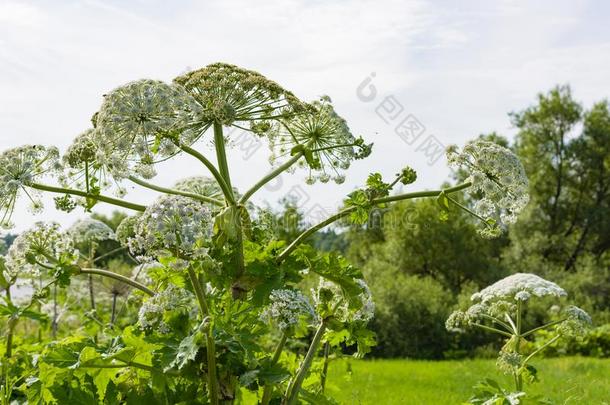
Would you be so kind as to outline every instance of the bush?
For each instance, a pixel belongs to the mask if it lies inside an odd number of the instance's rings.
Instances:
[[[564,340],[560,340],[543,352],[546,357],[554,357],[564,355],[578,355],[595,357],[600,358],[606,358],[610,357],[610,324],[605,324],[589,330],[582,338],[578,339]],[[549,332],[539,334],[535,343],[537,345],[541,345],[548,340]]]
[[[374,348],[373,354],[382,357],[402,357],[438,359],[443,357],[443,353],[449,346],[450,337],[444,328],[444,321],[451,308],[452,295],[438,282],[428,277],[424,277],[405,275],[395,271],[389,271],[379,272],[379,267],[373,266],[376,270],[376,274],[368,278],[372,283],[371,287],[376,299],[376,315],[372,326],[377,334],[378,346]]]

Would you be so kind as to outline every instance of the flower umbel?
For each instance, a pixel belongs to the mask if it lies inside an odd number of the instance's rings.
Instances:
[[[3,151],[0,155],[0,226],[8,228],[12,227],[11,218],[16,203],[21,192],[29,198],[32,210],[38,213],[42,208],[42,203],[38,197],[38,193],[28,186],[49,175],[56,175],[60,173],[61,167],[57,148],[37,145],[27,145]]]
[[[522,392],[524,379],[531,382],[536,380],[536,369],[528,363],[534,356],[553,343],[564,336],[582,336],[591,322],[591,317],[579,307],[569,306],[562,311],[558,305],[552,305],[550,313],[555,317],[561,312],[561,319],[554,320],[528,330],[524,327],[523,312],[526,304],[534,297],[560,298],[566,295],[565,291],[556,284],[533,274],[523,273],[516,273],[497,282],[472,295],[471,300],[476,302],[465,311],[459,310],[453,312],[446,321],[446,328],[450,331],[461,332],[468,327],[474,327],[503,336],[507,339],[499,354],[496,365],[503,373],[513,375],[517,392]],[[542,330],[554,327],[554,335],[544,343],[530,353],[526,353],[528,337]],[[489,392],[484,390],[483,394],[487,398]],[[498,385],[494,383],[498,390]]]
[[[118,195],[124,194],[123,190],[113,178],[109,171],[108,167],[98,162],[98,148],[96,142],[99,133],[94,129],[88,129],[76,137],[63,156],[62,159],[66,169],[60,179],[63,186],[75,188],[86,191],[94,194],[100,190],[109,188],[114,182],[116,186]]]
[[[282,331],[285,331],[291,327],[296,325],[301,319],[316,319],[315,312],[310,302],[300,291],[287,289],[281,290],[272,290],[270,297],[271,303],[261,312],[261,319],[268,321],[274,320]]]
[[[550,296],[560,297],[566,295],[566,291],[554,283],[544,279],[534,274],[526,273],[516,273],[501,280],[472,295],[471,300],[478,301],[485,303],[499,299],[508,299],[527,300],[532,295],[537,297]]]
[[[116,236],[113,230],[107,225],[101,221],[90,218],[77,220],[67,231],[68,235],[71,237],[75,244],[80,245],[86,245],[99,242],[106,240],[116,240]]]
[[[58,263],[67,264],[74,264],[78,258],[78,251],[75,250],[72,239],[65,233],[61,231],[59,224],[52,222],[50,223],[38,222],[30,229],[20,234],[14,241],[8,251],[6,258],[6,266],[8,275],[12,279],[19,277],[29,278],[32,277],[38,277],[43,266],[53,266]]]
[[[353,322],[360,321],[366,323],[370,321],[374,316],[375,307],[369,287],[364,280],[360,279],[355,280],[361,291],[357,298],[358,306],[354,309],[350,304],[348,298],[344,295],[344,291],[336,284],[321,277],[317,290],[312,290],[313,301],[317,309],[322,308],[329,308],[334,318],[343,322]]]
[[[177,317],[181,315],[189,315],[193,308],[197,308],[194,304],[194,296],[188,291],[182,288],[170,284],[168,288],[148,299],[142,305],[138,314],[138,323],[141,328],[146,331],[157,331],[160,333],[169,333],[171,330],[168,323],[171,323],[171,317]]]
[[[212,178],[203,176],[194,176],[192,177],[185,178],[176,182],[173,188],[180,191],[188,192],[198,194],[202,196],[216,199],[221,201],[225,198],[221,188],[216,180]],[[240,195],[237,189],[233,186],[233,192],[237,199]]]
[[[127,239],[131,252],[137,255],[155,256],[172,255],[178,257],[201,258],[207,254],[207,245],[211,237],[213,223],[210,208],[205,204],[187,197],[171,195],[164,195],[151,204],[143,213],[135,218],[132,229],[135,235]]]
[[[296,115],[289,120],[283,120],[276,124],[270,135],[270,145],[272,152],[271,160],[272,164],[279,164],[301,148],[305,154],[306,159],[298,163],[303,167],[307,167],[309,171],[308,182],[312,183],[319,180],[324,183],[332,179],[337,183],[341,183],[346,179],[342,172],[350,167],[352,160],[366,157],[370,153],[371,145],[365,145],[362,138],[356,138],[351,132],[345,120],[336,113],[328,97],[324,97],[317,101],[311,102],[312,110],[306,113]]]
[[[96,162],[108,168],[113,176],[118,179],[126,178],[134,172],[144,178],[152,178],[155,174],[152,164],[157,161],[174,155],[178,150],[173,141],[179,138],[181,142],[189,144],[196,140],[180,136],[198,107],[192,98],[180,87],[153,80],[139,80],[120,87],[107,94],[97,117],[94,139],[97,150]]]
[[[227,126],[236,126],[253,132],[260,135],[266,134],[270,127],[270,122],[302,111],[306,107],[297,97],[277,84],[259,73],[229,64],[223,63],[213,63],[201,69],[189,72],[174,79],[175,83],[181,85],[191,94],[202,109],[192,122],[187,132],[192,133],[191,137],[198,137],[210,127],[214,122]]]
[[[490,225],[481,231],[482,235],[492,237],[499,233],[498,224],[510,224],[515,222],[519,213],[523,210],[529,201],[528,180],[523,167],[518,157],[510,150],[492,142],[480,140],[476,140],[465,145],[460,153],[455,146],[447,148],[447,154],[449,165],[456,169],[464,168],[470,175],[468,179],[472,184],[471,190],[477,200],[473,210]]]

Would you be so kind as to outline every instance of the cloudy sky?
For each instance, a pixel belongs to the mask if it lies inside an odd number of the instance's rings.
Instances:
[[[412,188],[434,188],[450,174],[438,152],[443,145],[462,143],[483,132],[497,131],[508,136],[514,133],[506,113],[528,107],[539,93],[559,84],[571,84],[576,97],[587,106],[608,96],[610,56],[610,3],[602,1],[416,1],[398,0],[350,1],[344,0],[222,1],[54,1],[0,0],[0,150],[28,143],[55,145],[63,150],[77,134],[87,129],[104,93],[133,79],[150,78],[169,81],[180,73],[220,60],[262,72],[307,101],[328,93],[339,111],[348,121],[353,131],[375,143],[373,156],[353,166],[344,185],[327,184],[304,188],[296,186],[303,173],[283,177],[258,195],[258,201],[276,201],[284,194],[299,196],[303,209],[315,217],[334,210],[344,195],[363,182],[368,172],[377,170],[389,177],[407,163],[419,172],[419,180]],[[268,147],[238,135],[231,157],[233,182],[244,190],[268,169]],[[180,177],[205,173],[203,168],[185,157],[168,164],[155,181],[167,186]],[[15,216],[19,230],[42,218],[31,216],[23,205]],[[133,189],[126,198],[139,202],[149,202],[155,195]],[[43,219],[68,220],[49,205]]]

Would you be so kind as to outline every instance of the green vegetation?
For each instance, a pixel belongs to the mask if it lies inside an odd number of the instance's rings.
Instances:
[[[451,361],[385,360],[350,361],[340,360],[330,365],[328,390],[342,404],[361,404],[390,405],[397,404],[440,405],[459,404],[468,400],[472,391],[471,387],[484,376],[495,373],[494,360],[477,359],[473,360]],[[560,358],[539,360],[534,363],[541,373],[541,382],[531,386],[531,393],[545,396],[554,403],[567,404],[582,404],[593,405],[610,403],[610,378],[610,360],[605,360],[575,357]],[[505,375],[501,381],[505,385],[510,385],[510,377]]]
[[[479,223],[455,204],[450,204],[440,221],[438,201],[412,200],[374,211],[365,225],[349,225],[344,233],[337,236],[347,241],[346,257],[363,271],[378,305],[373,325],[379,343],[373,350],[374,356],[431,359],[449,359],[478,355],[482,351],[499,350],[502,343],[490,335],[481,337],[473,334],[453,336],[439,324],[451,310],[467,304],[472,293],[493,282],[514,273],[533,273],[559,284],[567,291],[569,301],[589,312],[597,329],[587,341],[599,346],[569,344],[563,352],[604,357],[608,355],[610,312],[610,207],[610,108],[606,100],[594,104],[588,108],[579,103],[568,86],[560,86],[540,95],[531,106],[510,115],[517,132],[513,142],[494,132],[477,138],[509,147],[521,160],[529,179],[530,202],[516,223],[509,225],[506,234],[491,240],[482,240],[477,233]],[[549,305],[542,303],[528,305],[524,312],[524,323],[537,325],[548,316]],[[475,194],[452,196],[461,204],[476,210]],[[458,182],[468,179],[472,174],[462,169],[453,174]],[[330,245],[329,234],[319,246]]]

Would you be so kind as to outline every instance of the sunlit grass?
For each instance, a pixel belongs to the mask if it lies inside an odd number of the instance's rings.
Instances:
[[[328,391],[342,404],[372,404],[379,405],[402,404],[459,404],[464,402],[470,397],[472,385],[483,378],[489,376],[509,387],[511,383],[509,378],[499,374],[494,365],[494,360],[472,360],[435,362],[431,361],[389,360],[350,361],[341,360],[331,364]],[[540,382],[528,387],[528,391],[535,395],[540,394],[557,404],[610,404],[610,360],[569,357],[571,358],[542,359],[533,363],[539,370]]]

